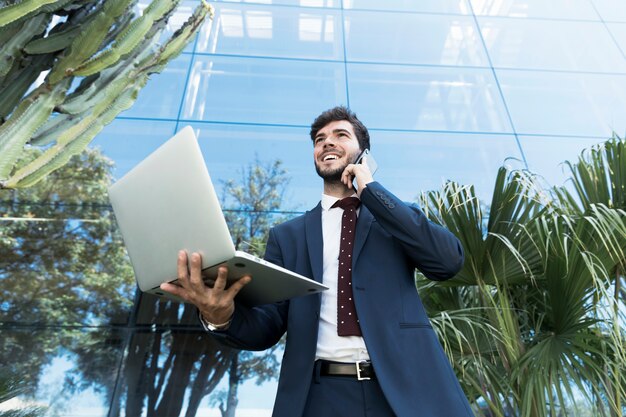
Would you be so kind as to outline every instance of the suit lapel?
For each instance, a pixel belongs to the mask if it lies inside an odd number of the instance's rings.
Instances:
[[[315,208],[305,213],[305,234],[310,262],[314,280],[321,283],[323,280],[323,242],[321,218],[321,204],[318,204]]]
[[[361,206],[357,222],[355,239],[353,253],[353,265],[355,265],[357,261],[366,240],[373,220],[373,216],[369,210],[363,205]]]

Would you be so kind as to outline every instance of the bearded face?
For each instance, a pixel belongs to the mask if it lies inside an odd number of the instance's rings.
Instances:
[[[314,160],[316,171],[321,178],[326,182],[340,182],[342,173],[349,164],[354,163],[360,152],[360,147],[352,126],[348,121],[341,120],[332,122],[322,128],[317,134],[314,141]]]

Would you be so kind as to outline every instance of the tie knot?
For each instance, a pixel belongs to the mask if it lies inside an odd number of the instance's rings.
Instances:
[[[345,210],[349,208],[351,208],[355,209],[360,205],[360,201],[358,198],[354,197],[348,197],[341,199],[334,203],[331,207],[332,208],[339,207]]]

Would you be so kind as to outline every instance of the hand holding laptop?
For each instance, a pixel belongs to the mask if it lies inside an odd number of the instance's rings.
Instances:
[[[195,134],[192,128],[187,126],[146,158],[109,188],[109,196],[133,266],[139,287],[142,291],[161,296],[171,297],[177,301],[184,300],[196,304],[203,295],[200,277],[204,279],[207,294],[214,294],[210,290],[218,275],[218,268],[227,267],[228,281],[222,287],[219,303],[222,295],[228,298],[237,295],[237,301],[251,307],[320,292],[329,289],[321,283],[241,251],[236,251]],[[187,254],[177,268],[172,260],[181,249],[198,253],[203,272],[197,276],[189,273],[196,269],[194,259],[190,272],[187,267]],[[246,276],[255,278],[250,285],[243,286],[244,282],[228,286]],[[187,297],[174,297],[176,285]],[[178,285],[176,280],[184,276],[185,285]],[[160,285],[164,283],[172,283],[174,287],[166,285],[167,293]],[[185,205],[179,202],[194,202]]]
[[[235,306],[234,301],[235,297],[243,287],[251,281],[251,277],[247,275],[234,282],[227,288],[228,268],[224,266],[219,267],[214,285],[210,287],[205,284],[202,275],[202,259],[200,253],[193,253],[188,268],[188,259],[185,251],[180,251],[178,255],[177,269],[178,277],[177,285],[170,283],[164,283],[160,285],[161,289],[182,299],[186,302],[194,304],[199,310],[203,318],[210,323],[222,324],[228,322],[234,313]]]

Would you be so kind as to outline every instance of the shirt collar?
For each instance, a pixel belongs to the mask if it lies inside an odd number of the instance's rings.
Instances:
[[[322,209],[325,210],[329,210],[336,201],[340,200],[339,198],[324,194],[322,194],[321,203]],[[356,193],[355,193],[350,197],[356,197],[358,198]]]

